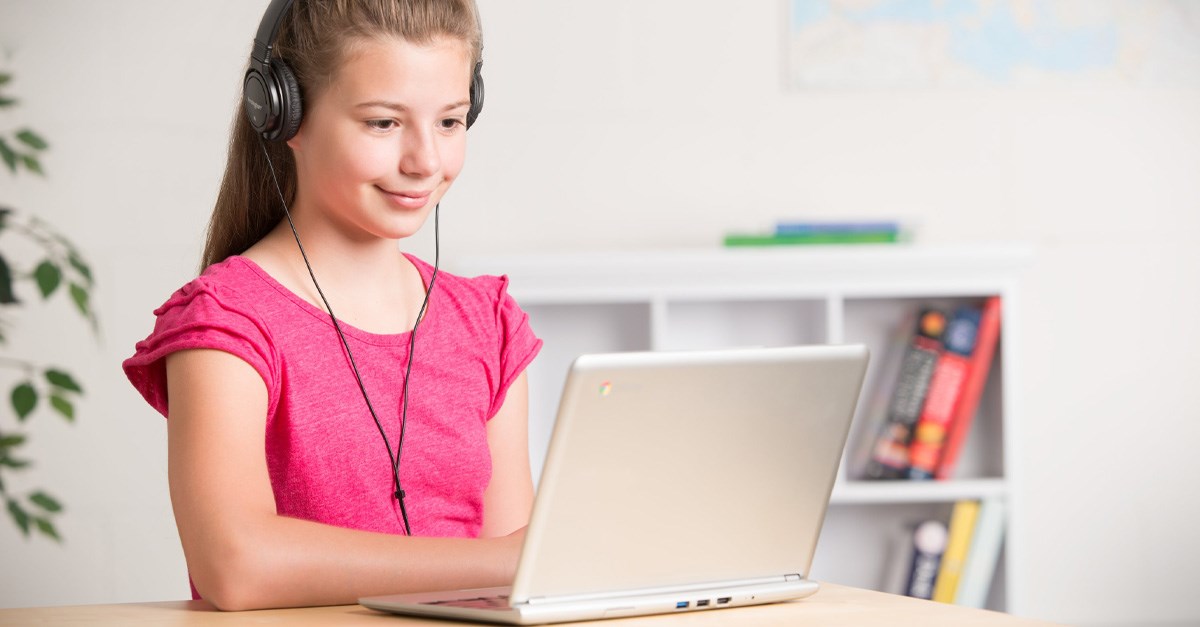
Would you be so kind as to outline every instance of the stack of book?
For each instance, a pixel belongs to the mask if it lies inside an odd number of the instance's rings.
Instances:
[[[999,297],[988,297],[981,306],[961,306],[951,314],[935,308],[925,308],[919,313],[916,331],[910,337],[899,361],[879,424],[875,428],[865,464],[865,476],[872,479],[945,479],[952,476],[962,447],[974,419],[993,358],[1000,331],[1001,303]]]
[[[894,243],[901,241],[901,229],[899,223],[887,221],[785,221],[777,224],[773,232],[763,233],[730,233],[725,236],[724,245],[728,247],[833,244]]]
[[[978,608],[985,607],[1003,540],[1006,514],[1005,502],[999,498],[990,498],[983,501],[963,500],[955,503],[948,524],[940,519],[926,520],[909,529],[895,548],[891,571],[885,591],[920,598]]]

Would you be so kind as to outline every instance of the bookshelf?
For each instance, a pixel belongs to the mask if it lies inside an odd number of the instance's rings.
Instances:
[[[541,355],[530,367],[530,446],[534,477],[539,476],[567,366],[580,353],[637,350],[665,350],[826,343],[865,343],[872,351],[872,359],[811,574],[816,579],[872,589],[884,589],[896,545],[906,526],[934,516],[947,520],[956,499],[1000,498],[1006,503],[1007,522],[1003,548],[986,607],[1019,614],[1023,592],[1014,574],[1023,571],[1019,477],[1019,399],[1016,389],[1019,273],[1032,257],[1031,248],[1018,244],[931,247],[904,244],[556,254],[490,256],[465,259],[450,270],[460,274],[508,274],[511,293],[529,314],[535,332],[546,341]],[[898,345],[920,305],[974,302],[996,294],[1003,299],[1003,328],[983,398],[953,479],[927,482],[859,480],[858,469],[881,371],[902,347]]]

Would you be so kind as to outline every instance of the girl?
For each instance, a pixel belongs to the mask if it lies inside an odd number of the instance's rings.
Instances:
[[[527,447],[527,394],[524,370],[541,346],[500,277],[463,278],[441,272],[396,246],[422,226],[463,167],[472,84],[483,46],[473,0],[298,0],[283,7],[271,58],[284,60],[297,81],[303,109],[295,135],[284,141],[265,141],[240,112],[235,122],[226,171],[210,224],[201,274],[157,308],[155,329],[123,365],[129,380],[168,419],[169,483],[175,516],[195,595],[225,609],[352,603],[360,596],[432,589],[502,585],[511,581],[533,498]]]

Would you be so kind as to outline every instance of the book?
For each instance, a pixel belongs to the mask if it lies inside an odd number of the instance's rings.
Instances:
[[[972,540],[980,507],[979,500],[961,500],[956,502],[953,508],[949,525],[946,546],[939,567],[931,600],[947,603],[954,603],[962,571]]]
[[[1005,534],[1006,504],[1000,497],[986,498],[981,504],[974,532],[962,571],[954,600],[954,604],[977,608],[985,607]]]
[[[912,557],[904,592],[907,596],[924,599],[930,599],[933,593],[942,557],[947,545],[947,527],[941,520],[927,520],[918,525],[913,533],[912,546]]]
[[[908,449],[913,429],[921,411],[932,375],[942,348],[942,337],[945,330],[946,315],[937,308],[926,308],[918,315],[917,328],[902,358],[900,369],[884,423],[875,440],[867,466],[867,477],[875,479],[896,479],[906,477],[908,468]]]
[[[789,234],[770,234],[736,233],[727,234],[724,238],[724,246],[729,247],[814,245],[823,244],[853,244],[894,243],[900,240],[897,233],[888,231],[866,231],[864,232],[836,232],[828,233],[824,232]]]
[[[956,310],[947,326],[943,341],[943,350],[934,369],[921,413],[914,429],[909,449],[909,461],[908,478],[917,480],[932,479],[939,463],[947,432],[951,424],[955,407],[965,385],[970,364],[969,359],[975,347],[981,313],[978,308],[967,306]]]
[[[967,377],[955,406],[935,472],[936,479],[946,479],[952,476],[962,448],[977,410],[993,360],[1001,328],[1002,303],[999,297],[993,296],[986,299],[982,308],[976,338],[976,345],[969,361]]]
[[[846,221],[842,222],[826,221],[781,221],[776,224],[775,235],[803,235],[821,233],[861,233],[868,232],[879,233],[883,232],[900,233],[900,226],[897,222],[885,221]]]

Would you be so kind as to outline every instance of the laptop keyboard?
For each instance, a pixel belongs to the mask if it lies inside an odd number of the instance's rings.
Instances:
[[[509,608],[508,595],[498,595],[494,596],[435,601],[431,601],[426,604],[479,609]]]

